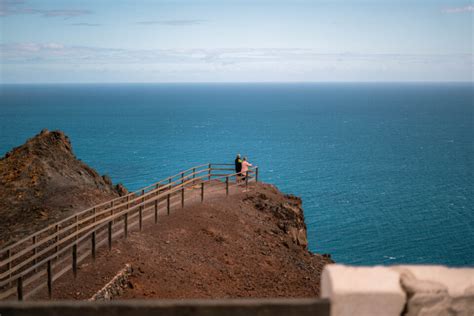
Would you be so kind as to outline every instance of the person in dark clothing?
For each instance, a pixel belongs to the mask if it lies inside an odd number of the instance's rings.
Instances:
[[[236,178],[236,182],[238,182],[240,179],[241,175],[240,175],[242,168],[242,160],[240,154],[237,154],[235,161],[235,170],[237,174]]]

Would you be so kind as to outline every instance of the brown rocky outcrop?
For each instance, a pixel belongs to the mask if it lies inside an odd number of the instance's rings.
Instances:
[[[269,212],[277,221],[277,225],[282,231],[291,236],[293,243],[302,246],[305,250],[308,244],[306,230],[306,225],[304,220],[304,216],[302,208],[302,202],[300,198],[293,195],[284,195],[277,190],[274,186],[269,185],[269,190],[274,196],[283,195],[281,198],[271,198],[264,193],[260,193],[248,196],[244,201],[248,201],[252,203],[257,210],[264,212]]]
[[[285,195],[272,185],[260,183],[232,186],[227,197],[221,182],[211,182],[207,184],[205,201],[201,202],[199,189],[186,191],[187,200],[185,208],[173,208],[169,214],[164,207],[160,209],[158,222],[146,221],[141,231],[130,229],[127,239],[121,238],[115,239],[112,251],[99,250],[95,262],[90,257],[80,264],[77,278],[69,272],[54,283],[53,298],[58,299],[88,299],[107,284],[125,264],[130,263],[137,271],[127,281],[130,286],[114,292],[114,299],[143,298],[227,298],[250,297],[315,297],[319,295],[320,276],[325,265],[333,262],[329,255],[316,254],[309,251],[301,199],[292,195]],[[108,176],[102,176],[75,157],[68,137],[61,132],[44,130],[21,146],[10,151],[0,161],[0,242],[6,243],[38,230],[46,225],[83,209],[126,193],[126,189],[120,185],[114,186]],[[45,289],[37,298],[47,298]]]
[[[126,194],[127,190],[121,185],[114,186],[108,176],[101,176],[96,171],[79,160],[74,156],[70,140],[63,132],[43,130],[24,144],[8,152],[0,161],[0,245],[4,245],[35,231],[53,222],[98,203]]]

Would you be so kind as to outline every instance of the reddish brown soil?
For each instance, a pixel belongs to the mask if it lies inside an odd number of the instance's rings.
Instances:
[[[62,131],[44,131],[30,139],[24,144],[8,152],[0,161],[0,246],[8,244],[22,237],[34,232],[75,212],[126,193],[125,189],[121,186],[113,186],[108,176],[101,176],[94,170],[79,160],[74,156],[69,138]]]
[[[135,271],[130,281],[131,288],[126,289],[121,297],[125,299],[140,298],[215,298],[258,297],[315,297],[319,295],[320,274],[325,264],[332,262],[327,256],[312,254],[306,250],[306,233],[300,198],[282,194],[272,186],[263,184],[253,184],[247,193],[241,187],[227,198],[223,195],[209,198],[202,204],[198,202],[172,212],[170,216],[160,214],[158,224],[147,223],[142,232],[131,232],[128,239],[119,239],[111,252],[102,247],[94,264],[88,259],[80,267],[76,281],[69,273],[54,283],[53,299],[87,299],[107,283],[127,263],[131,263]],[[44,297],[44,293],[37,298]]]

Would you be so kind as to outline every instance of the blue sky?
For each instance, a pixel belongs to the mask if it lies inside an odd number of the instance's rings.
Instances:
[[[473,81],[473,22],[474,6],[472,1],[440,0],[388,0],[368,1],[228,0],[120,1],[0,0],[0,83],[81,82],[245,82],[380,81]]]

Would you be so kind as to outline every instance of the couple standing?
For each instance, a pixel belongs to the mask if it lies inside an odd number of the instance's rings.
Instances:
[[[251,164],[247,161],[247,157],[244,157],[242,160],[240,154],[237,154],[235,161],[235,170],[238,176],[237,177],[237,182],[239,179],[245,180],[248,169],[248,168],[253,165]]]

